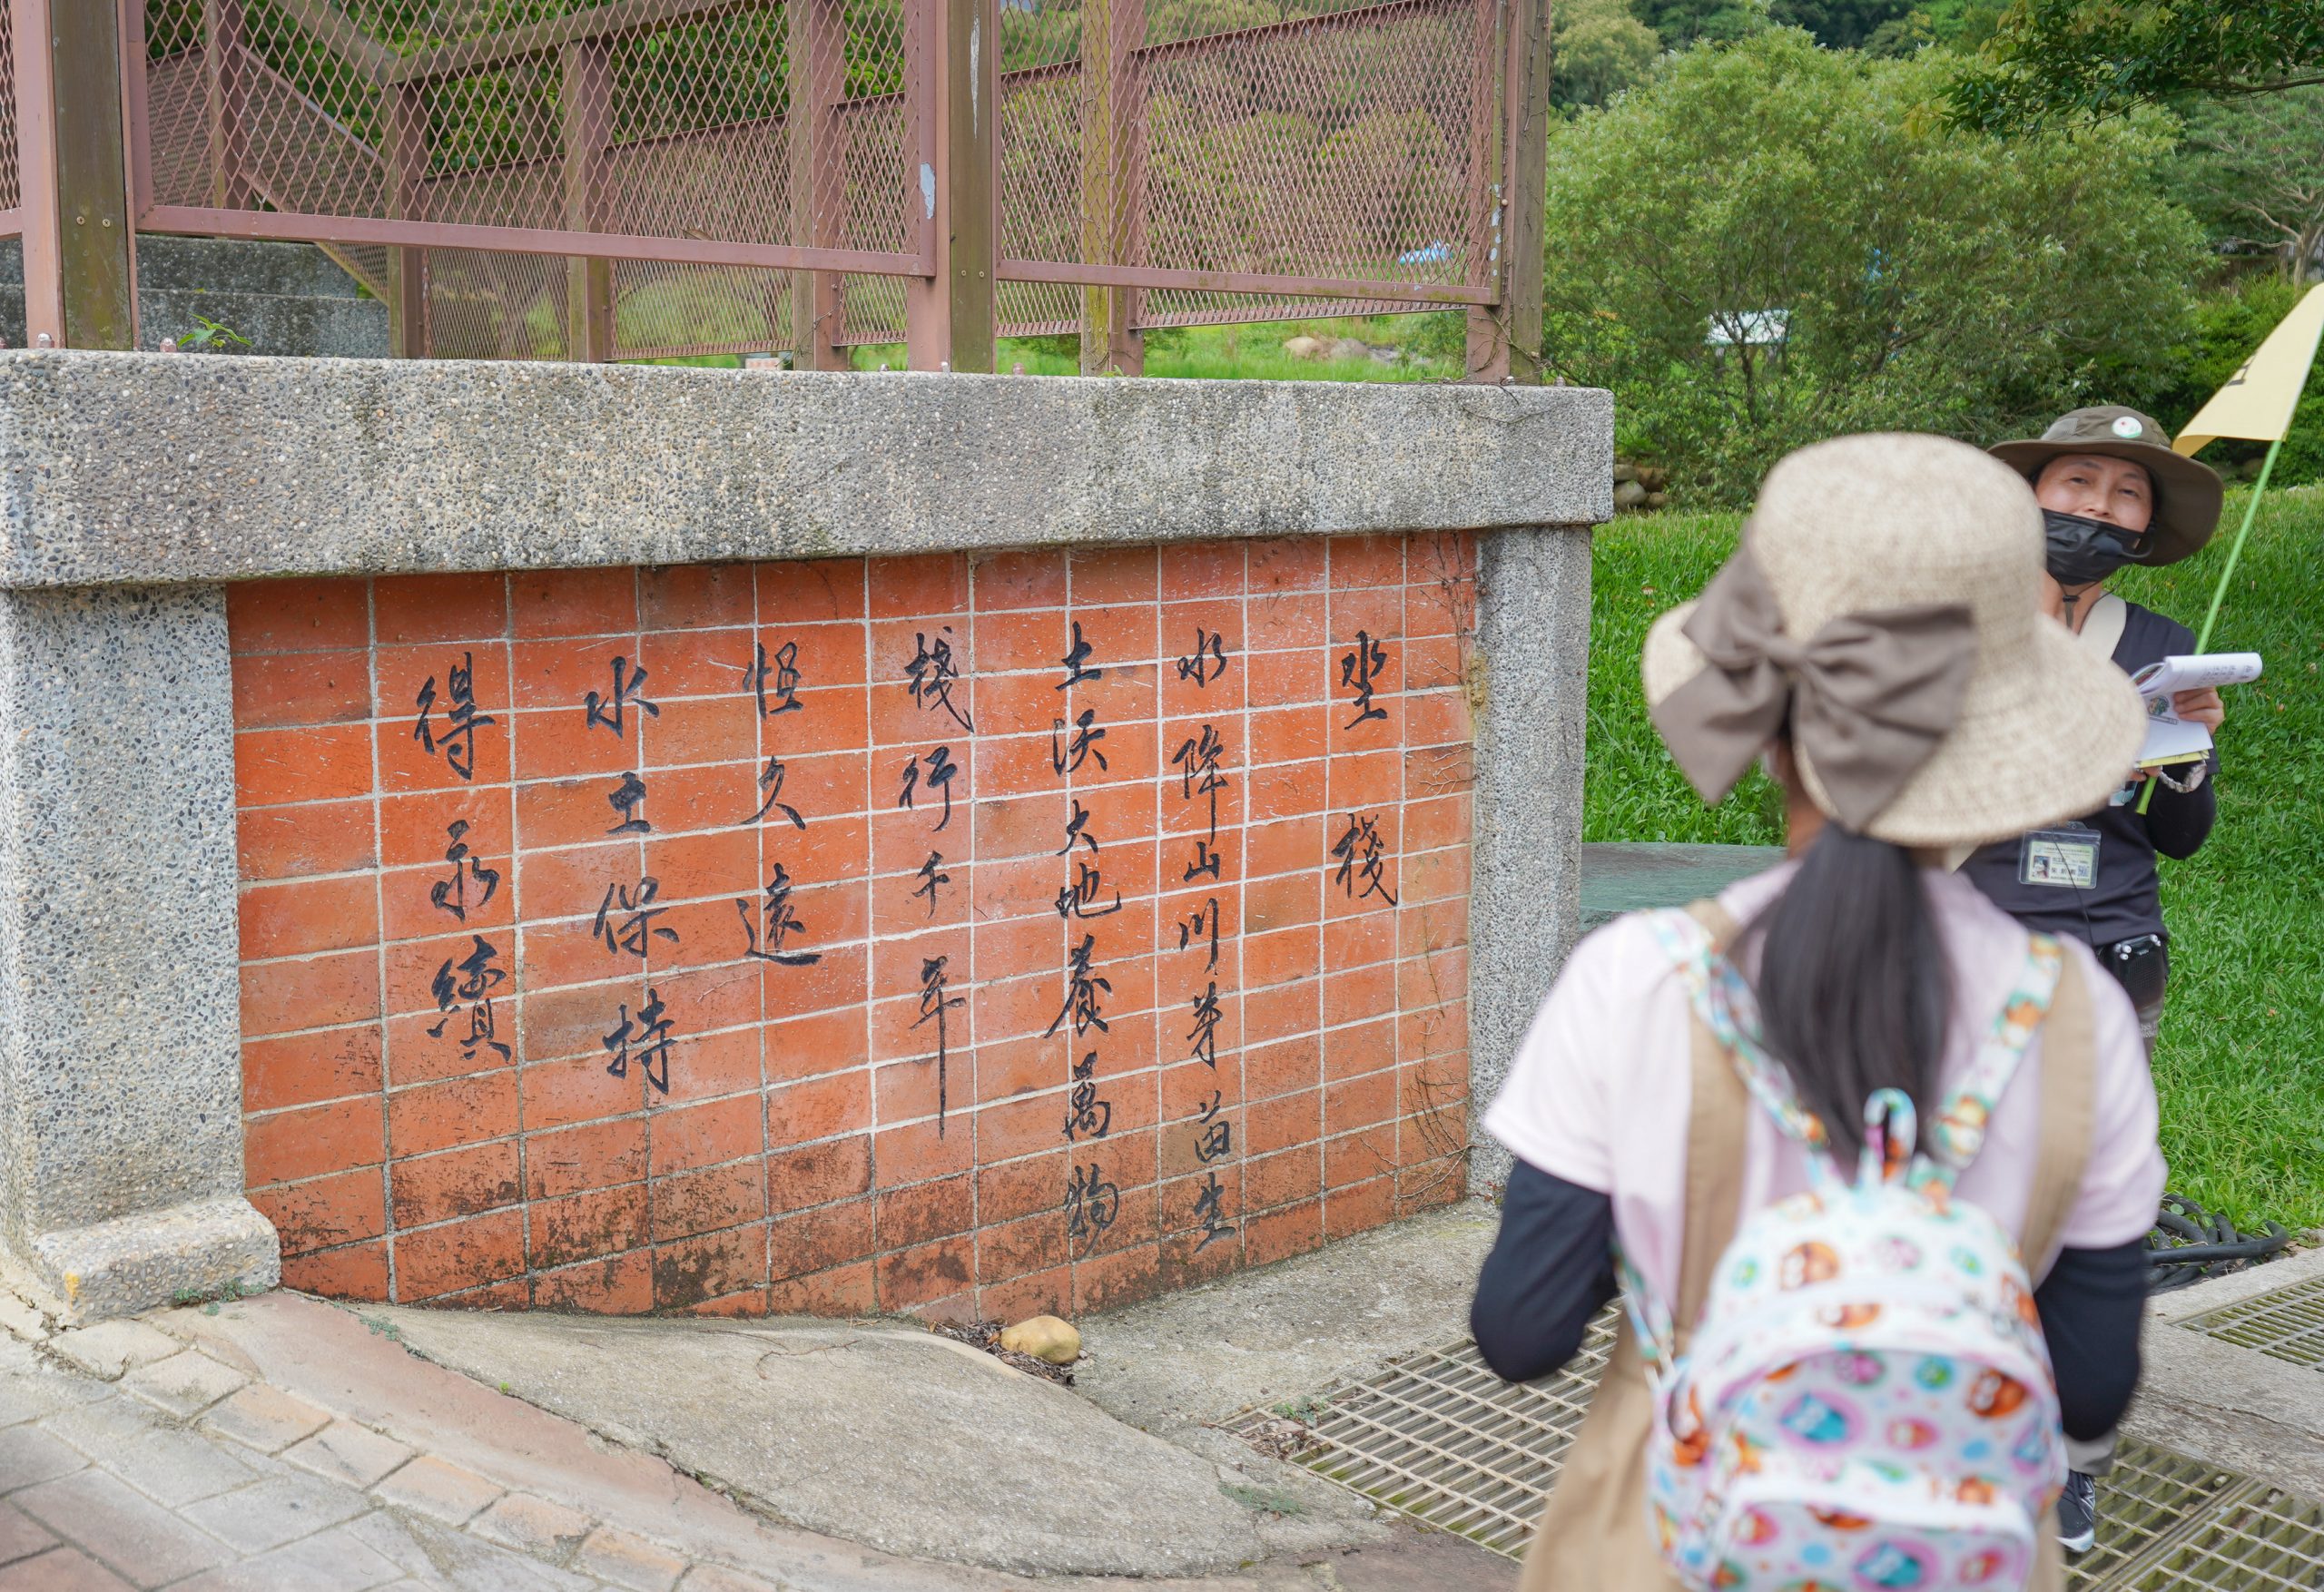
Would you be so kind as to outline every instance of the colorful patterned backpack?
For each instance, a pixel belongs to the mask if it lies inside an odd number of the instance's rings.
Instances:
[[[1901,1090],[1881,1090],[1867,1103],[1866,1146],[1853,1184],[1834,1165],[1824,1125],[1800,1105],[1781,1066],[1762,1049],[1753,992],[1690,916],[1657,913],[1655,928],[1679,967],[1698,1013],[1735,1063],[1750,1094],[1807,1153],[1812,1189],[1748,1216],[1718,1262],[1701,1320],[1680,1356],[1668,1308],[1624,1262],[1625,1299],[1655,1397],[1646,1493],[1664,1558],[1688,1587],[1792,1592],[1915,1592],[2024,1587],[2066,1469],[2057,1392],[2025,1269],[2008,1233],[1984,1210],[1951,1197],[1954,1181],[1981,1148],[1986,1123],[2048,1007],[2063,962],[2054,938],[2032,935],[2026,972],[1962,1082],[1945,1102],[1918,1155],[1913,1103]]]

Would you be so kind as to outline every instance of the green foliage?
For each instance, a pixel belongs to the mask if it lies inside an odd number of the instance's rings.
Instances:
[[[1985,48],[1945,91],[1947,114],[1960,125],[1993,132],[2011,132],[2117,116],[2148,103],[2182,104],[2202,95],[2261,93],[2324,81],[2324,6],[2309,0],[2013,0]]]
[[[2186,862],[2162,862],[2164,909],[2173,933],[2171,992],[2154,1065],[2171,1187],[2249,1225],[2270,1217],[2296,1228],[2324,1223],[2324,905],[2314,882],[2324,874],[2324,832],[2314,821],[2315,792],[2324,782],[2324,620],[2313,600],[2316,550],[2324,541],[2324,489],[2270,490],[2221,615],[2215,645],[2262,652],[2268,677],[2227,693],[2218,826],[2206,845]],[[1594,536],[1584,835],[1585,840],[1778,842],[1782,830],[1777,791],[1757,771],[1719,808],[1705,809],[1661,747],[1646,715],[1638,657],[1654,615],[1695,594],[1734,548],[1740,516],[1667,514],[1623,517]],[[2126,569],[2114,582],[2128,598],[2198,624],[2228,551],[2224,536],[2195,558],[2161,570]],[[2230,493],[2226,523],[2240,522],[2243,498]]]
[[[1771,19],[1778,25],[1804,28],[1827,48],[1861,48],[1881,29],[1904,19],[1910,8],[1909,0],[1772,0]]]
[[[1571,0],[1555,7],[1555,70],[1551,75],[1552,101],[1563,109],[1602,105],[1618,94],[1645,81],[1661,45],[1656,33],[1634,15],[1627,0]]]
[[[2153,415],[2176,433],[2230,378],[2308,290],[2272,274],[2255,274],[2197,302],[2191,337],[2171,363],[2175,378],[2147,403]],[[2311,371],[2271,478],[2272,486],[2290,486],[2324,480],[2324,359]],[[2205,448],[2202,460],[2225,473],[2262,457],[2267,445],[2223,438]]]
[[[1640,665],[1647,632],[1657,616],[1699,592],[1734,549],[1743,516],[1730,513],[1624,516],[1593,536],[1583,840],[1778,845],[1784,837],[1780,789],[1755,768],[1734,794],[1718,807],[1705,807],[1669,756],[1648,717]]]
[[[2296,280],[2324,262],[2324,87],[2309,86],[2273,94],[2206,103],[2189,113],[2180,156],[2168,169],[2169,191],[2203,221],[2213,246],[2223,253],[2272,256],[2286,276]]]
[[[182,352],[226,352],[236,347],[246,349],[252,347],[251,340],[230,328],[197,313],[193,318],[199,329],[176,340],[176,349]]]
[[[1827,51],[1788,28],[1668,57],[1649,86],[1551,128],[1547,192],[1544,361],[1555,374],[1613,389],[1631,436],[1672,468],[1675,487],[1705,501],[1739,501],[1782,451],[1837,432],[1907,427],[1990,437],[2083,402],[2153,384],[2188,317],[2199,242],[2191,220],[2154,193],[2151,172],[2169,146],[2163,129],[2146,119],[2010,142],[1932,124],[1918,112],[1942,86],[1949,64],[1940,51],[1897,62]],[[1780,341],[1750,341],[1780,325]]]
[[[1770,25],[1770,0],[1633,0],[1634,10],[1665,44],[1676,49],[1701,41],[1731,42],[1751,36]]]

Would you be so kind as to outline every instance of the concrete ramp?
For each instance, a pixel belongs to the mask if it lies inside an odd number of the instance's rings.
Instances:
[[[1260,1511],[1226,1491],[1217,1465],[1115,1420],[1068,1390],[1025,1375],[969,1347],[907,1327],[618,1320],[546,1314],[492,1314],[372,1307],[359,1312],[423,1357],[669,1461],[781,1522],[899,1554],[1028,1574],[1193,1575],[1231,1568],[1261,1557]]]

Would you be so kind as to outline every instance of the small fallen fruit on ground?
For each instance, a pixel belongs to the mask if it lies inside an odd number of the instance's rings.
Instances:
[[[1080,1355],[1080,1335],[1071,1324],[1053,1315],[1041,1315],[1016,1323],[1000,1333],[999,1346],[1060,1366],[1072,1364]]]

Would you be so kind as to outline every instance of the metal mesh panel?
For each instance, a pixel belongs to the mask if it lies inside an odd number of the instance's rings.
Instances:
[[[1492,42],[1487,12],[1470,0],[1400,0],[1391,5],[1270,6],[1281,19],[1228,33],[1197,33],[1215,10],[1152,0],[1134,17],[1110,13],[1104,0],[1086,0],[1078,14],[1003,13],[1000,254],[1022,261],[1286,276],[1284,291],[1265,294],[1151,288],[1134,292],[1127,311],[1137,326],[1167,326],[1431,308],[1402,300],[1325,298],[1301,289],[1301,279],[1418,280],[1453,288],[1483,282],[1485,221],[1476,174],[1493,111],[1491,73],[1479,70]],[[1002,306],[1004,333],[1069,329],[1047,306],[1080,297],[1047,291],[1040,310]]]
[[[561,359],[570,357],[566,262],[562,258],[483,251],[437,249],[425,253],[429,352],[441,359]]]
[[[1572,1365],[1555,1376],[1521,1387],[1492,1374],[1469,1340],[1404,1357],[1389,1369],[1288,1405],[1247,1411],[1224,1424],[1255,1446],[1510,1558],[1521,1558],[1610,1354],[1617,1313],[1610,1308],[1594,1321]],[[2097,1543],[2069,1566],[2074,1592],[2189,1588],[2270,1592],[2324,1589],[2324,1507],[2180,1454],[2126,1440],[2099,1489]]]
[[[835,341],[843,345],[883,344],[902,341],[906,334],[906,284],[901,279],[891,276],[851,275],[843,279],[843,323],[842,335]]]
[[[615,263],[615,341],[618,357],[628,359],[763,351],[791,348],[791,272],[657,261],[619,261]]]
[[[1506,1384],[1491,1371],[1469,1340],[1408,1356],[1390,1370],[1287,1410],[1252,1412],[1233,1424],[1247,1438],[1352,1489],[1394,1506],[1440,1529],[1453,1531],[1512,1558],[1521,1554],[1610,1353],[1616,1317],[1610,1310],[1594,1322],[1574,1362],[1565,1371],[1531,1384]]]
[[[386,291],[390,251],[379,224],[490,230],[396,235],[446,258],[429,265],[432,351],[566,348],[576,336],[630,353],[749,349],[788,339],[783,285],[798,261],[737,257],[750,248],[850,251],[813,268],[849,271],[839,342],[888,341],[902,334],[904,288],[861,256],[886,256],[897,275],[919,274],[928,212],[914,89],[936,65],[919,62],[921,0],[736,0],[683,8],[635,0],[146,0],[131,93],[141,171],[161,225],[198,231],[202,210],[272,215],[261,233],[320,241],[374,291]],[[1394,280],[1482,290],[1481,172],[1493,118],[1492,6],[1478,0],[1242,0],[1226,34],[1216,6],[1187,0],[1084,0],[1074,9],[1002,0],[999,218],[1001,254],[1049,268],[1225,272],[1284,279],[1236,290],[1028,283],[1002,290],[1005,332],[1072,330],[1088,309],[1153,326],[1422,308],[1395,300],[1332,298],[1357,283]],[[595,274],[568,312],[587,318],[556,337],[533,325],[561,257],[606,252],[630,263]],[[0,149],[0,199],[15,190],[14,147]],[[533,254],[529,267],[470,259],[489,251]],[[490,308],[495,283],[518,296]]]
[[[508,251],[429,245],[430,352],[492,357],[562,357],[573,334],[542,325],[546,305],[563,306],[561,241],[602,234],[657,256],[613,270],[615,341],[626,353],[674,353],[767,348],[788,337],[787,270],[713,260],[704,246],[813,247],[893,254],[898,270],[918,270],[917,182],[906,182],[914,129],[905,91],[915,39],[904,0],[738,0],[655,23],[675,7],[564,0],[474,0],[455,5],[407,0],[146,0],[138,100],[152,202],[164,206],[280,212],[312,236],[333,218],[509,230]],[[340,240],[333,250],[375,291],[388,282],[388,246]]]
[[[17,133],[17,109],[14,72],[15,59],[12,15],[13,7],[0,6],[0,211],[15,211],[22,204],[21,163]]]
[[[1140,295],[1140,307],[1134,322],[1140,328],[1153,328],[1332,318],[1439,310],[1446,306],[1394,300],[1311,298],[1205,292],[1178,290],[1151,290]]]
[[[1216,36],[1147,52],[1147,262],[1164,268],[1257,270],[1463,284],[1468,279],[1472,91],[1478,11],[1468,0],[1412,0],[1296,25]]]
[[[2259,1295],[2179,1323],[2191,1330],[2299,1365],[2324,1368],[2324,1276]]]
[[[2269,1488],[2215,1510],[2196,1535],[2172,1550],[2143,1576],[2121,1584],[2162,1592],[2163,1588],[2244,1592],[2314,1592],[2324,1586],[2324,1507]]]

